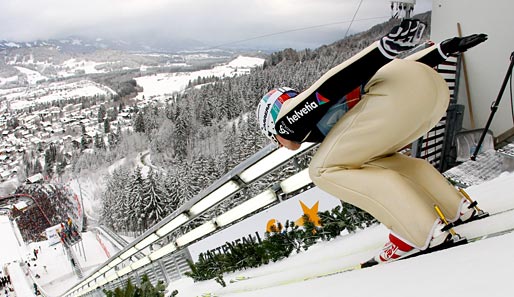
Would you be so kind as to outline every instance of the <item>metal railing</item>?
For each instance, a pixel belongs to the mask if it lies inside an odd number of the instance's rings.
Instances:
[[[268,173],[273,171],[297,157],[305,154],[317,146],[313,144],[306,144],[299,151],[290,153],[284,148],[279,149],[273,145],[269,145],[258,152],[237,166],[160,222],[145,232],[87,276],[79,283],[66,292],[63,296],[74,296],[78,295],[93,296],[98,293],[99,289],[109,289],[125,284],[129,278],[137,285],[140,275],[147,274],[151,280],[156,281],[160,275],[165,279],[170,280],[182,277],[184,273],[189,270],[187,260],[191,258],[187,249],[189,245],[209,235],[205,234],[182,246],[179,246],[173,251],[155,261],[149,261],[140,267],[134,268],[128,273],[116,276],[111,280],[98,285],[97,279],[109,279],[108,275],[121,271],[126,267],[148,257],[156,249],[149,249],[148,246],[157,245],[161,248],[170,244],[167,235],[160,236],[158,241],[154,240],[148,245],[143,243],[175,220],[186,214],[187,220],[180,225],[189,224],[211,208],[239,193]],[[228,184],[237,185],[237,189],[215,203],[199,212],[190,211]],[[256,166],[272,157],[275,162],[260,173],[255,171]],[[278,181],[272,188],[277,193],[282,192]],[[214,224],[217,232],[232,225],[232,224],[221,226]],[[263,207],[268,207],[279,202],[279,198],[273,203]],[[131,264],[121,265],[128,260],[133,262]],[[286,157],[280,158],[281,154]]]

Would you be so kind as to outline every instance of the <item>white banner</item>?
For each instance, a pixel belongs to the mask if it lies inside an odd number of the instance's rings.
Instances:
[[[60,224],[53,226],[46,229],[45,232],[48,239],[49,246],[51,246],[60,242],[60,238],[57,232],[59,230],[62,228]]]
[[[279,221],[283,226],[287,220],[292,221],[296,221],[301,224],[301,219],[304,214],[317,214],[317,212],[330,210],[341,204],[340,200],[332,196],[316,187],[314,187],[292,198],[278,204],[264,211],[254,215],[217,233],[189,246],[189,250],[193,260],[196,261],[200,253],[210,250],[221,252],[226,248],[226,242],[235,243],[253,240],[263,239],[266,231],[269,226],[274,225]]]

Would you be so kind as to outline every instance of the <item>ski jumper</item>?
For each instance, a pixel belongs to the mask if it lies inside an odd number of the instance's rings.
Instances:
[[[420,249],[427,248],[439,218],[434,210],[434,204],[438,205],[450,221],[457,219],[462,198],[456,189],[427,161],[406,156],[396,152],[423,135],[436,125],[445,114],[449,101],[449,89],[443,78],[432,68],[447,58],[436,44],[404,59],[393,59],[389,57],[374,43],[350,59],[331,69],[309,88],[295,97],[284,102],[277,119],[275,127],[278,134],[286,139],[298,142],[322,142],[308,167],[310,176],[315,185],[336,197],[368,212],[398,236]],[[355,91],[365,83],[357,104],[349,104],[356,98]],[[319,122],[324,123],[320,129]]]

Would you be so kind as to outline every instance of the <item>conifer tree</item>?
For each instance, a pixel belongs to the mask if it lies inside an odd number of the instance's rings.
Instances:
[[[108,134],[108,145],[111,150],[115,149],[117,145],[119,142],[119,135],[117,133],[113,132],[112,132]]]
[[[68,164],[68,161],[67,163],[66,158],[62,158],[62,159],[57,165],[56,171],[58,175],[62,175],[64,173],[65,169]]]
[[[132,181],[130,185],[127,185],[128,189],[128,193],[131,202],[130,209],[128,212],[128,217],[133,225],[134,225],[137,231],[142,232],[146,231],[146,216],[143,211],[145,200],[144,202],[143,189],[143,179],[141,169],[138,165],[134,171],[131,177]]]
[[[103,150],[104,148],[105,150],[105,142],[103,136],[97,133],[95,135],[95,148]]]
[[[38,157],[34,163],[33,170],[34,173],[41,173],[43,172],[43,168],[41,162]]]
[[[119,214],[119,210],[115,208],[117,198],[119,202],[120,197],[117,197],[116,192],[116,183],[114,179],[116,169],[112,176],[108,176],[106,183],[106,189],[103,193],[102,198],[102,205],[101,222],[113,230],[118,231],[115,222]]]
[[[144,206],[143,211],[146,215],[147,223],[148,227],[150,227],[157,223],[165,217],[166,213],[166,198],[168,195],[166,188],[164,188],[162,183],[160,183],[160,175],[152,170],[143,182],[143,188],[142,188],[144,200]]]
[[[180,109],[176,121],[176,127],[173,132],[174,146],[174,153],[176,158],[180,160],[186,159],[188,155],[188,150],[189,138],[192,132],[191,120],[190,115],[189,109]]]
[[[127,281],[127,283],[124,288],[118,287],[113,291],[103,289],[105,296],[110,297],[164,297],[165,295],[166,286],[162,280],[159,280],[155,286],[151,283],[148,276],[145,273],[141,278],[141,283],[140,287],[133,285],[130,278]],[[170,293],[172,297],[177,295],[179,291],[175,290]]]
[[[106,134],[110,132],[110,123],[108,118],[104,118],[106,119],[103,121],[104,130],[105,135]]]
[[[85,150],[86,149],[87,149],[88,142],[86,138],[86,134],[83,134],[81,138],[80,149],[81,152]]]
[[[143,114],[141,111],[137,113],[134,120],[133,127],[135,132],[143,133],[145,132],[144,119]]]
[[[97,117],[98,123],[103,123],[106,116],[106,108],[103,104],[99,106],[98,111]]]
[[[224,142],[223,150],[221,156],[219,160],[220,165],[218,166],[222,171],[221,173],[223,174],[234,168],[238,164],[239,146],[234,145],[234,143],[240,143],[239,134],[234,124],[230,124],[230,125],[225,133],[224,138]]]
[[[186,201],[190,199],[190,196],[187,192],[187,188],[183,185],[187,182],[181,174],[179,170],[176,172],[169,172],[165,179],[165,186],[169,196],[168,197],[166,205],[166,209],[167,213],[172,213],[181,206]]]

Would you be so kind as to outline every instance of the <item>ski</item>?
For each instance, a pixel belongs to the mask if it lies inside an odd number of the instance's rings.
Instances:
[[[435,252],[440,251],[478,241],[489,238],[497,237],[503,235],[514,232],[514,227],[512,227],[507,229],[487,234],[474,237],[469,239],[463,238],[462,239],[452,243],[445,243],[432,249],[428,249],[411,255],[407,257],[398,260],[396,261],[400,261],[413,258]],[[338,270],[301,279],[304,280],[303,281],[331,276],[348,272],[353,271],[364,269],[374,266],[379,263],[367,263],[371,261],[370,260],[362,264],[352,265],[354,266],[348,266]]]
[[[400,259],[402,260],[415,257],[434,252],[450,248],[468,243],[467,239],[463,237],[457,237],[459,238],[449,240],[437,246],[420,251],[402,258]],[[360,263],[361,268],[366,268],[370,267],[381,264],[378,262],[373,258],[361,264]]]
[[[238,276],[234,278],[229,280],[230,283],[233,283],[242,281],[250,279],[250,277],[244,276]]]
[[[472,217],[464,222],[459,219],[456,221],[448,224],[447,227],[443,228],[443,230],[447,230],[450,228],[459,226],[465,224],[475,221],[483,219],[490,216],[491,215],[487,212],[482,211],[480,210]],[[512,209],[509,209],[507,210],[495,213],[493,215],[501,214],[502,213],[510,210]]]
[[[325,273],[313,275],[311,276],[293,279],[278,283],[268,287],[250,288],[243,288],[232,291],[230,293],[248,292],[287,284],[291,284],[306,281],[328,277],[365,269],[372,269],[376,267],[390,264],[394,262],[383,264],[367,267],[363,267],[361,263],[357,264],[351,265],[332,271]],[[514,227],[508,227],[508,228],[489,233],[479,235],[471,237],[465,240],[460,241],[452,245],[448,244],[433,249],[415,254],[405,258],[400,259],[395,262],[417,257],[425,255],[430,253],[434,253],[475,242],[508,234],[514,232]],[[250,277],[242,277],[240,281],[252,279]],[[204,296],[218,296],[216,295],[201,295]],[[500,213],[504,213],[507,211],[503,211]],[[225,292],[223,295],[229,292]]]
[[[514,212],[514,208],[507,209],[495,212],[477,222],[466,222],[460,225],[455,228],[456,233],[461,235],[464,240],[453,244],[447,244],[431,250],[413,254],[410,258],[421,256],[464,245],[486,239],[496,237],[514,232],[514,222],[512,214]],[[328,277],[348,272],[371,268],[362,267],[361,263],[353,264],[334,270],[309,276],[304,276],[287,280],[268,286],[273,287],[288,284]],[[259,278],[259,276],[239,276],[232,281],[233,285],[240,285],[239,282],[244,283]],[[251,286],[244,288],[244,287],[229,289],[229,293],[255,291],[268,287],[255,287]],[[497,222],[499,221],[504,222],[496,227],[493,224],[489,230],[476,227],[484,225],[487,226],[489,222]],[[397,261],[402,261],[408,258],[404,258]],[[382,266],[383,264],[376,266]]]

